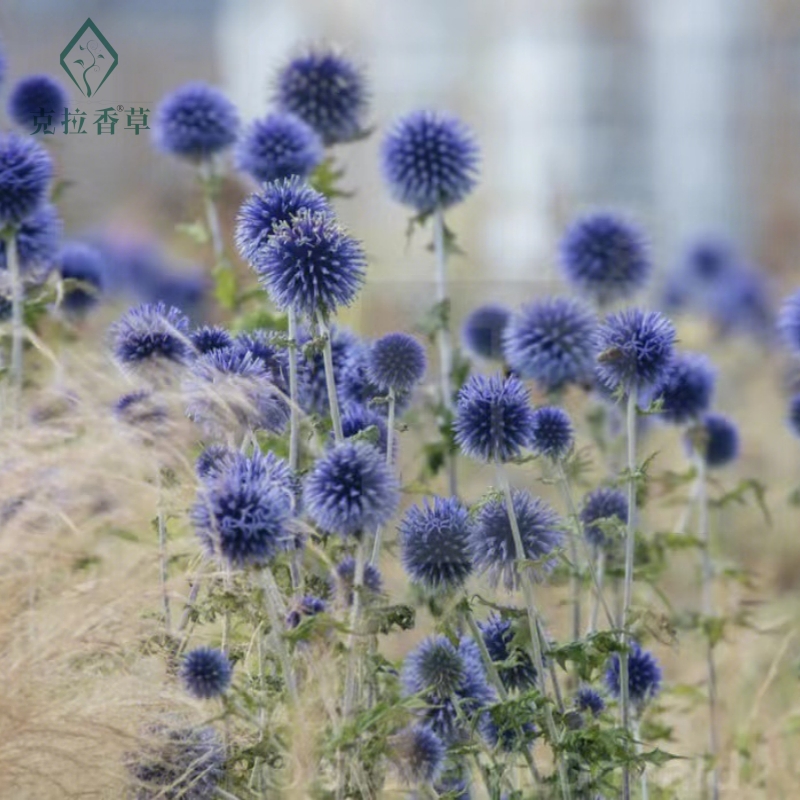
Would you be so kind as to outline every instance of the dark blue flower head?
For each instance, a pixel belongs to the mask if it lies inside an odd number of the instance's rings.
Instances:
[[[445,746],[440,737],[427,725],[415,725],[401,731],[393,740],[393,747],[400,771],[406,781],[411,784],[422,783],[430,783],[436,780],[441,772],[445,755]]]
[[[325,601],[318,597],[311,595],[304,595],[298,601],[294,602],[287,614],[286,621],[287,628],[292,629],[298,627],[302,620],[307,617],[315,616],[326,611],[326,605]]]
[[[222,651],[208,647],[201,647],[191,651],[185,656],[180,672],[181,679],[187,691],[194,696],[201,699],[208,699],[223,694],[230,684],[232,675],[232,667],[226,655]]]
[[[154,133],[157,144],[165,152],[194,161],[205,160],[233,145],[238,133],[239,120],[236,108],[226,96],[216,88],[200,82],[193,82],[180,87],[165,97],[157,109],[154,125]]]
[[[352,303],[365,281],[366,259],[360,243],[347,234],[330,213],[312,213],[302,208],[290,223],[280,222],[268,240],[262,257],[254,265],[260,280],[275,304],[282,309],[292,308],[313,318],[319,313],[327,314]]]
[[[66,310],[77,314],[84,313],[98,302],[99,296],[103,288],[103,276],[105,272],[105,264],[100,252],[92,246],[79,242],[68,242],[62,248],[58,257],[58,266],[62,278],[66,280],[74,280],[82,284],[67,289],[63,300],[63,305]]]
[[[32,139],[11,133],[0,136],[0,229],[9,226],[16,226],[36,211],[37,207],[44,201],[53,172],[53,165],[49,153]]]
[[[532,428],[532,411],[530,407],[528,391],[516,377],[473,375],[458,393],[456,416],[454,426],[456,441],[465,454],[477,460],[488,462],[497,460],[503,462],[508,461],[519,455],[523,447],[529,444]]]
[[[258,329],[247,333],[239,333],[233,341],[232,350],[237,354],[248,355],[257,362],[261,363],[270,374],[273,381],[280,390],[288,393],[288,360],[286,350],[278,343],[276,333],[271,331]]]
[[[238,142],[234,154],[234,158],[237,169],[248,174],[260,183],[289,178],[293,176],[308,177],[323,159],[324,153],[321,139],[313,129],[297,116],[289,113],[273,112],[262,119],[256,120],[247,127]]]
[[[683,258],[682,271],[695,279],[698,283],[712,284],[728,277],[737,269],[738,257],[730,243],[723,239],[715,237],[706,237],[695,241],[687,248]]]
[[[575,698],[575,704],[577,709],[582,712],[589,712],[595,717],[599,716],[605,708],[605,702],[600,694],[595,690],[588,686],[582,686],[576,691]]]
[[[364,442],[347,441],[331,449],[318,460],[306,479],[304,489],[304,504],[312,520],[324,531],[342,536],[357,535],[363,531],[370,532],[387,523],[395,513],[399,500],[399,491],[396,479],[386,464],[384,456],[373,446]]]
[[[20,80],[13,88],[9,96],[8,105],[9,116],[21,127],[30,132],[36,129],[35,118],[51,114],[60,117],[68,104],[68,97],[60,82],[48,75],[43,74],[29,76]]]
[[[233,339],[228,331],[224,327],[213,325],[215,326],[204,326],[196,329],[191,333],[190,338],[192,344],[197,352],[202,355],[217,350],[223,350],[229,348],[233,345]]]
[[[786,345],[794,355],[800,354],[800,289],[785,299],[781,307],[778,319],[778,329]]]
[[[503,306],[495,305],[485,305],[474,309],[465,320],[462,327],[461,336],[465,348],[474,355],[491,360],[502,361],[504,357],[503,352],[503,335],[511,315],[510,310]]]
[[[331,588],[344,603],[348,606],[352,605],[355,576],[356,560],[351,556],[346,556],[337,565],[332,580]],[[365,563],[364,570],[362,591],[367,593],[367,600],[370,596],[375,597],[381,593],[383,588],[383,578],[378,568],[370,563]]]
[[[412,207],[420,213],[428,213],[439,207],[445,208],[460,202],[471,192],[478,179],[479,148],[473,133],[460,119],[448,113],[423,110],[410,113],[396,121],[385,136],[381,152],[383,174],[392,195],[399,202]]]
[[[229,468],[235,459],[237,452],[226,446],[218,444],[210,444],[198,456],[195,463],[195,471],[197,475],[201,480],[214,479],[220,476],[225,470]]]
[[[545,391],[554,391],[573,383],[585,384],[591,382],[594,365],[596,320],[591,310],[582,303],[570,298],[547,298],[526,306],[511,316],[504,334],[504,350],[506,361],[519,376],[525,379],[534,379]]]
[[[568,454],[573,445],[574,435],[572,423],[568,414],[564,409],[553,406],[537,408],[533,413],[530,445],[531,449],[540,454],[554,460],[559,460]]]
[[[796,394],[789,401],[788,415],[788,419],[787,419],[790,429],[794,435],[800,437],[800,394]]]
[[[345,409],[341,417],[343,434],[345,438],[351,438],[359,435],[371,428],[375,428],[375,439],[371,442],[382,454],[386,453],[388,442],[388,432],[386,419],[376,411],[368,407],[350,404]]]
[[[644,235],[637,227],[620,217],[605,211],[584,216],[574,221],[568,228],[560,244],[560,260],[567,279],[583,293],[600,304],[604,304],[629,297],[645,283],[651,271],[651,264]]]
[[[298,362],[299,372],[299,403],[307,413],[328,414],[329,404],[323,354],[318,342],[314,343],[308,331],[302,330],[298,334],[298,344],[303,350]],[[351,358],[361,346],[357,336],[346,328],[330,326],[332,358],[337,389],[340,401],[352,402],[352,398],[346,396],[343,391],[341,378]]]
[[[277,80],[275,99],[278,106],[282,111],[296,114],[318,133],[326,146],[349,141],[362,134],[368,99],[367,85],[362,71],[358,66],[335,49],[327,46],[317,46],[291,59],[280,71]]]
[[[337,389],[343,403],[366,406],[374,409],[385,416],[387,412],[387,393],[370,378],[370,345],[362,341],[356,341],[353,347],[348,349],[347,356],[340,368],[335,370],[337,375]],[[412,396],[411,392],[395,392],[395,411],[399,417],[409,406]]]
[[[629,696],[631,701],[636,707],[641,708],[660,691],[662,677],[662,671],[654,655],[648,651],[642,650],[638,643],[632,642],[628,655],[628,674]],[[609,690],[614,697],[620,698],[620,658],[618,654],[614,654],[610,659],[605,678]]]
[[[686,353],[676,355],[673,359],[662,378],[653,390],[653,397],[662,401],[661,417],[672,424],[683,424],[707,411],[711,404],[716,376],[716,372],[708,358],[702,354]]]
[[[426,369],[426,357],[424,348],[417,339],[407,334],[398,332],[388,334],[376,340],[369,350],[368,371],[369,379],[384,391],[409,392],[421,381]]]
[[[598,329],[596,337],[597,369],[601,382],[612,391],[621,387],[626,394],[633,389],[641,391],[651,388],[665,375],[673,357],[673,351],[676,335],[674,325],[659,312],[647,312],[633,308],[608,316]]]
[[[511,526],[504,499],[500,497],[494,497],[479,508],[476,514],[471,534],[471,551],[473,563],[477,572],[488,572],[491,581],[496,584],[501,578],[505,586],[510,589],[518,585],[518,559]],[[554,565],[553,551],[562,543],[561,521],[557,514],[543,501],[522,490],[513,490],[512,495],[513,507],[519,528],[525,559],[540,562],[534,573],[540,580]]]
[[[113,412],[116,418],[128,425],[138,428],[145,428],[149,432],[154,432],[160,430],[162,425],[168,421],[168,410],[157,398],[152,392],[145,390],[139,390],[127,393],[118,398],[113,407]]]
[[[740,445],[738,428],[730,419],[722,414],[710,412],[701,417],[698,427],[688,432],[689,444],[702,455],[708,467],[713,468],[724,467],[738,458]]]
[[[472,572],[472,565],[469,551],[471,524],[468,510],[456,497],[448,498],[435,497],[432,504],[426,499],[423,505],[410,507],[399,526],[402,565],[411,580],[432,592],[446,592],[462,587]]]
[[[56,208],[48,203],[44,203],[21,222],[17,228],[15,238],[19,268],[24,273],[29,273],[48,266],[57,258],[58,246],[62,231],[62,222]],[[5,239],[0,238],[0,269],[7,269]]]
[[[237,219],[235,239],[238,250],[245,260],[255,263],[261,258],[276,225],[280,223],[289,223],[302,210],[306,210],[310,213],[331,213],[331,208],[326,198],[308,185],[309,184],[297,176],[286,179],[269,182],[248,197],[241,206]]]
[[[529,655],[522,649],[512,644],[514,636],[511,621],[493,613],[485,623],[479,623],[480,628],[486,648],[492,660],[495,664],[502,683],[509,690],[515,689],[524,690],[531,688],[536,684],[537,673]]]
[[[498,723],[492,718],[491,714],[487,714],[485,721],[481,728],[481,732],[490,745],[506,753],[520,752],[531,747],[538,733],[536,726],[528,719],[523,720],[513,719],[504,714]],[[532,712],[534,706],[530,706]]]
[[[580,516],[584,534],[589,543],[597,548],[607,546],[609,537],[604,529],[603,523],[623,525],[627,520],[628,510],[628,503],[624,492],[617,489],[600,487],[585,496]]]

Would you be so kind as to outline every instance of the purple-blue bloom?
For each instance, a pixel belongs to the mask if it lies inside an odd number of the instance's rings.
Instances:
[[[691,443],[702,455],[708,467],[715,468],[726,466],[738,458],[740,445],[738,429],[731,419],[722,414],[710,412],[701,417],[698,429],[689,432]]]
[[[556,461],[567,455],[572,447],[574,439],[574,430],[569,416],[564,409],[553,406],[539,407],[533,412],[532,419],[530,446],[533,451]]]
[[[533,687],[536,683],[537,673],[529,655],[522,649],[512,644],[514,636],[511,621],[496,614],[492,614],[484,623],[478,623],[487,650],[496,667],[501,680],[506,689],[510,690],[514,689],[525,690]]]
[[[209,699],[223,694],[230,684],[232,676],[232,667],[226,655],[222,651],[208,647],[200,647],[189,652],[184,658],[180,671],[182,682],[189,693],[200,699]]]
[[[430,783],[437,779],[443,766],[446,749],[440,737],[428,725],[414,725],[401,731],[394,739],[394,747],[399,762],[400,772],[408,783]]]
[[[237,454],[236,451],[227,446],[219,444],[210,444],[204,448],[198,456],[195,462],[195,471],[197,475],[201,480],[214,479],[218,477],[231,465]]]
[[[638,643],[632,641],[628,655],[628,674],[629,696],[631,701],[636,707],[641,708],[659,692],[662,678],[662,672],[657,660],[652,653],[641,648]],[[620,674],[620,654],[614,654],[611,658],[608,665],[605,678],[607,687],[614,697],[619,698],[621,693]]]
[[[345,556],[337,565],[331,580],[331,588],[346,606],[351,606],[353,601],[353,592],[355,577],[356,560],[351,556]],[[370,563],[365,563],[362,589],[362,593],[366,592],[366,597],[362,596],[362,600],[367,600],[380,594],[383,588],[383,578],[378,568]]]
[[[344,410],[341,417],[343,434],[345,438],[352,438],[372,427],[376,428],[376,440],[372,443],[381,453],[386,454],[388,442],[388,432],[386,418],[371,408],[358,404],[349,404]]]
[[[223,350],[229,348],[233,345],[233,339],[229,332],[221,326],[214,325],[212,326],[203,326],[192,331],[190,339],[197,353],[204,354],[219,350]]]
[[[609,536],[603,529],[603,523],[615,523],[622,525],[627,521],[628,509],[628,503],[625,493],[617,489],[602,487],[594,490],[585,496],[580,514],[580,518],[586,540],[595,548],[605,547],[609,542]]]
[[[287,628],[292,629],[298,627],[303,619],[308,617],[315,616],[326,611],[326,605],[325,601],[318,597],[311,595],[304,595],[298,601],[294,602],[287,614],[286,621]]]
[[[142,427],[154,429],[160,428],[168,419],[168,410],[157,398],[153,393],[147,390],[139,390],[127,393],[118,398],[113,407],[114,416],[124,423],[138,428]]]
[[[337,388],[342,402],[347,404],[362,405],[373,409],[385,416],[387,409],[387,393],[371,380],[369,367],[370,355],[370,344],[356,340],[353,347],[348,350],[346,359],[342,362],[340,368],[336,368],[336,355],[334,351],[335,370],[337,378]],[[411,392],[400,392],[395,395],[395,409],[398,416],[408,408],[412,396]]]
[[[19,267],[22,273],[36,272],[38,268],[49,266],[56,258],[63,226],[61,219],[55,206],[45,202],[20,223],[16,230],[15,239]],[[7,269],[5,239],[0,236],[0,269]]]
[[[376,340],[370,347],[368,361],[368,378],[383,391],[410,392],[423,378],[426,367],[425,349],[416,338],[401,332],[388,334]]]
[[[324,364],[324,357],[319,343],[312,345],[313,340],[308,332],[302,329],[298,333],[298,343],[302,350],[298,359],[299,377],[299,402],[305,412],[323,415],[328,414],[329,404]],[[360,342],[357,336],[346,328],[330,326],[332,357],[338,395],[340,400],[348,403],[353,402],[354,398],[347,396],[343,390],[343,375],[351,358],[360,348]]]
[[[238,354],[249,354],[252,359],[261,363],[270,374],[274,383],[282,391],[288,394],[288,359],[286,350],[276,341],[278,335],[272,331],[257,329],[250,332],[238,334],[234,339],[231,349]]]
[[[63,305],[66,310],[78,314],[83,313],[96,304],[103,288],[102,282],[105,269],[105,264],[100,252],[95,248],[81,242],[68,242],[62,247],[57,259],[59,271],[63,279],[78,281],[86,286],[73,287],[65,291]]]
[[[8,114],[20,127],[25,128],[28,133],[32,133],[36,129],[35,118],[43,115],[51,115],[57,120],[61,117],[68,104],[68,97],[61,83],[49,75],[44,74],[28,76],[22,79],[11,90],[8,101]]]
[[[694,353],[683,353],[675,355],[662,378],[653,390],[653,397],[662,401],[661,417],[668,422],[675,424],[684,424],[708,410],[711,404],[716,376],[716,372],[710,361],[705,355]]]
[[[0,135],[0,229],[9,226],[16,226],[36,211],[37,207],[45,200],[49,184],[53,174],[53,166],[51,158],[47,151],[32,139],[12,133]]]
[[[784,342],[791,352],[796,355],[800,354],[800,290],[797,290],[785,299],[781,307],[778,319],[778,328]]]
[[[800,394],[796,394],[789,400],[788,415],[788,422],[790,429],[794,435],[800,437]]]
[[[578,710],[584,712],[590,712],[594,718],[599,716],[605,708],[605,702],[600,694],[594,689],[588,686],[580,686],[576,692],[575,697],[575,705]]]
[[[510,310],[503,306],[490,304],[478,307],[469,314],[462,325],[461,334],[462,341],[466,349],[472,354],[489,360],[502,361],[504,357],[503,352],[503,335],[511,315]]]

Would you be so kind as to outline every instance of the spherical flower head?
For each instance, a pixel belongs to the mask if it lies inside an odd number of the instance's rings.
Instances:
[[[226,655],[222,651],[208,647],[201,647],[191,651],[185,656],[180,672],[181,679],[187,691],[192,695],[200,699],[207,699],[219,696],[224,693],[230,684],[232,676],[232,667]]]
[[[227,330],[220,326],[203,326],[196,329],[191,333],[190,338],[192,344],[197,352],[202,355],[218,350],[223,350],[229,348],[233,345],[233,338]]]
[[[523,691],[532,687],[536,684],[537,673],[529,655],[522,649],[512,644],[514,636],[511,621],[493,613],[484,623],[478,623],[487,650],[492,660],[495,664],[501,680],[507,690],[518,689]]]
[[[316,343],[306,330],[301,329],[298,333],[298,345],[303,349],[298,359],[299,377],[299,402],[304,411],[324,416],[329,412],[329,404],[323,354],[319,339]],[[331,326],[329,330],[332,354],[333,369],[340,401],[350,402],[351,398],[344,396],[340,380],[351,358],[361,346],[357,336],[346,328]]]
[[[286,621],[287,628],[293,629],[298,627],[303,619],[314,616],[325,612],[327,607],[325,601],[318,597],[311,595],[305,595],[295,602],[287,614]]]
[[[609,538],[603,523],[623,525],[626,521],[628,513],[628,503],[625,493],[617,489],[601,487],[587,494],[583,502],[583,507],[580,513],[580,519],[586,539],[594,548],[603,548],[609,544]]]
[[[349,607],[353,602],[353,593],[355,578],[356,560],[351,556],[346,556],[337,564],[331,587],[344,604]],[[379,595],[383,588],[383,579],[379,569],[370,563],[365,563],[364,570],[362,592],[366,592],[366,599]]]
[[[690,446],[702,455],[708,468],[718,468],[729,465],[738,458],[740,446],[739,432],[734,422],[724,415],[717,413],[711,412],[706,414],[701,418],[697,427],[689,431],[688,436]]]
[[[399,501],[399,490],[396,478],[385,462],[385,457],[373,446],[364,442],[345,441],[331,449],[319,459],[306,479],[304,489],[304,504],[312,520],[324,531],[342,536],[357,535],[364,531],[371,532],[388,522],[396,511]]]
[[[430,783],[436,780],[441,772],[445,755],[445,746],[440,737],[427,725],[415,725],[401,731],[393,740],[393,747],[401,774],[406,782],[410,784],[423,783]]]
[[[533,411],[530,447],[536,452],[555,461],[562,459],[568,454],[572,447],[574,440],[574,431],[569,415],[561,408],[553,406],[551,407],[541,407]]]
[[[193,356],[193,349],[188,337],[189,321],[179,309],[160,303],[142,304],[127,311],[111,329],[114,355],[121,366],[157,383],[172,376],[176,367],[186,366]]]
[[[487,572],[493,584],[501,581],[510,590],[519,584],[517,552],[504,498],[494,497],[480,507],[475,517],[471,535],[471,554],[476,571],[480,573]],[[540,562],[533,569],[534,576],[540,580],[551,570],[555,563],[552,553],[562,542],[562,522],[558,516],[545,502],[523,490],[512,490],[512,504],[519,528],[525,560]]]
[[[668,422],[674,424],[683,424],[697,417],[708,410],[711,404],[716,376],[716,372],[708,358],[702,354],[687,353],[675,355],[662,378],[653,390],[653,398],[661,398],[662,406],[661,417]]]
[[[631,701],[636,707],[641,708],[659,692],[662,679],[662,671],[654,655],[648,651],[643,650],[637,643],[633,641],[628,654],[628,674],[629,696]],[[620,671],[620,654],[614,654],[610,659],[605,678],[608,689],[615,698],[620,698],[621,694]]]
[[[195,82],[181,86],[163,99],[156,112],[154,131],[156,143],[165,152],[195,162],[206,160],[229,147],[235,142],[238,132],[239,120],[236,108],[221,91],[205,83]]]
[[[263,257],[254,265],[260,281],[276,305],[282,309],[293,308],[313,319],[320,313],[326,315],[353,302],[365,281],[366,259],[360,243],[344,231],[330,213],[312,213],[303,209],[288,223],[278,223],[264,250]]]
[[[60,116],[62,111],[68,106],[68,97],[60,82],[48,75],[43,74],[29,76],[20,80],[13,88],[8,99],[8,114],[17,124],[28,132],[32,132],[36,127],[35,118],[50,114]]]
[[[295,176],[287,179],[271,181],[249,196],[242,205],[238,214],[235,235],[236,246],[243,258],[252,263],[257,262],[262,255],[268,241],[273,234],[275,226],[280,223],[289,223],[302,209],[312,213],[332,213],[330,205],[324,196],[309,186],[305,180]]]
[[[532,429],[532,411],[530,407],[528,391],[516,377],[473,375],[459,392],[454,427],[456,441],[465,454],[477,460],[486,462],[497,461],[505,462],[517,457],[530,440]]]
[[[24,137],[11,133],[0,136],[0,230],[8,226],[16,226],[36,211],[37,207],[44,201],[53,173],[53,165],[49,154],[43,147],[28,137]]]
[[[62,305],[67,311],[77,314],[84,313],[97,303],[103,287],[103,276],[105,272],[105,263],[99,251],[92,246],[79,242],[69,242],[62,247],[57,260],[61,277],[66,280],[73,280],[83,284],[66,290]]]
[[[647,312],[633,308],[609,315],[597,330],[596,343],[598,377],[610,390],[615,391],[621,388],[626,394],[633,390],[643,391],[651,388],[664,377],[672,361],[676,335],[674,325],[659,312]]]
[[[195,472],[198,478],[202,480],[213,479],[218,478],[228,468],[229,468],[235,459],[237,452],[226,446],[219,444],[210,444],[201,451],[195,462]]]
[[[575,706],[579,711],[591,713],[593,717],[599,716],[605,708],[605,702],[600,694],[595,690],[588,686],[582,686],[576,691],[575,698]]]
[[[790,399],[789,404],[787,421],[791,431],[795,436],[800,437],[800,394],[797,394]]]
[[[784,300],[779,313],[778,320],[778,328],[784,342],[791,352],[795,355],[800,355],[800,290],[798,290]]]
[[[362,341],[356,341],[353,347],[348,350],[346,358],[339,369],[335,369],[337,377],[337,389],[343,403],[371,407],[386,417],[388,409],[386,390],[378,386],[370,377],[370,345]],[[412,392],[395,392],[395,412],[398,417],[408,409],[412,398]]]
[[[293,176],[308,177],[322,160],[324,153],[322,141],[315,131],[295,114],[274,112],[261,119],[253,121],[245,130],[237,143],[234,153],[234,161],[237,169],[261,183],[289,178]]]
[[[544,391],[556,391],[570,384],[586,384],[591,382],[594,367],[596,319],[590,309],[581,302],[570,298],[546,298],[523,307],[521,311],[512,315],[504,332],[504,352],[507,363],[522,379],[534,379]]]
[[[63,226],[56,208],[52,204],[44,203],[20,223],[16,230],[15,239],[19,268],[22,273],[34,273],[39,269],[48,267],[56,259]],[[7,269],[6,241],[0,237],[0,269]]]
[[[619,216],[604,211],[584,216],[574,221],[568,228],[560,244],[560,260],[567,279],[581,292],[601,305],[629,297],[645,283],[651,272],[651,264],[644,235],[637,227]]]
[[[325,46],[317,46],[293,58],[280,70],[277,80],[275,99],[279,110],[297,115],[319,135],[326,146],[349,141],[362,134],[368,99],[368,90],[363,72],[358,66],[335,49]]]
[[[355,405],[349,404],[341,416],[343,434],[346,439],[358,437],[363,441],[368,441],[375,446],[380,453],[385,454],[387,449],[388,441],[388,432],[386,419],[374,410],[359,404]],[[367,432],[370,428],[374,428],[373,435],[367,439]]]
[[[448,498],[435,497],[432,504],[426,499],[422,505],[410,507],[399,526],[402,565],[411,580],[431,592],[448,592],[462,587],[472,572],[472,565],[469,551],[471,524],[468,510],[456,497]]]
[[[370,380],[384,391],[409,392],[421,381],[425,373],[426,365],[425,349],[415,337],[399,332],[385,335],[374,342],[369,351],[368,372]]]
[[[504,332],[511,316],[510,310],[503,306],[489,304],[478,307],[472,311],[464,321],[461,332],[461,339],[466,349],[475,356],[495,361],[502,361],[504,357],[503,350],[503,338]]]
[[[231,349],[238,355],[248,355],[254,360],[262,365],[269,373],[273,382],[281,391],[288,393],[288,359],[286,350],[277,340],[277,336],[274,332],[263,330],[255,330],[248,333],[240,333],[235,337]]]
[[[164,426],[168,419],[168,410],[157,398],[153,393],[147,390],[138,390],[133,392],[127,393],[118,398],[113,407],[113,414],[118,420],[143,432],[151,434],[163,431]]]

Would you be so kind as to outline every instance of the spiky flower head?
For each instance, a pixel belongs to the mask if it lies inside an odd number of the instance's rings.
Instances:
[[[440,737],[427,725],[415,725],[404,729],[393,738],[392,743],[395,756],[401,775],[408,784],[430,783],[436,780],[441,772],[444,761],[445,751],[445,746]]]
[[[445,208],[463,201],[477,183],[479,158],[479,148],[472,130],[453,114],[423,110],[411,113],[395,121],[383,140],[381,151],[382,171],[393,197],[399,202],[409,206],[421,213],[430,213],[438,207]]]
[[[45,202],[20,223],[16,230],[15,241],[20,272],[31,273],[49,266],[56,258],[63,225],[55,206]],[[5,238],[0,238],[0,269],[7,269]]]
[[[662,404],[661,417],[672,424],[683,424],[697,417],[709,409],[711,404],[716,376],[716,372],[710,361],[705,355],[693,353],[683,353],[675,355],[663,376],[653,390],[653,397],[661,399]]]
[[[232,676],[232,667],[228,658],[222,651],[208,647],[200,647],[191,651],[185,656],[180,671],[181,679],[187,691],[194,696],[201,699],[209,699],[223,694],[230,684]]]
[[[640,229],[620,216],[605,211],[586,215],[577,219],[569,226],[560,243],[560,257],[561,265],[569,282],[584,294],[600,304],[604,304],[629,297],[645,283],[651,272],[651,263],[644,235]]]
[[[353,593],[355,581],[356,560],[351,556],[345,556],[337,565],[332,580],[332,589],[346,606],[351,606],[353,602]],[[378,567],[366,562],[364,569],[362,592],[366,592],[366,596],[362,596],[362,601],[367,600],[380,594],[383,588],[383,579]]]
[[[401,332],[388,334],[376,340],[369,349],[368,372],[369,378],[381,389],[387,392],[391,390],[402,393],[411,391],[425,374],[426,364],[425,349],[416,338]]]
[[[201,451],[195,462],[195,473],[200,480],[214,479],[218,477],[231,465],[238,452],[229,447],[219,444],[210,444]]]
[[[530,657],[525,650],[513,644],[514,634],[511,621],[496,614],[492,614],[484,623],[478,623],[487,650],[492,660],[495,664],[502,683],[508,690],[517,689],[524,691],[536,685],[537,673]]]
[[[633,390],[640,392],[652,388],[665,375],[672,360],[676,335],[674,325],[659,312],[646,312],[634,307],[608,316],[598,328],[596,338],[597,366],[598,377],[607,388],[613,391],[621,388],[626,394]]]
[[[349,404],[341,415],[342,428],[344,437],[348,439],[354,437],[359,436],[361,440],[370,441],[382,454],[386,453],[388,442],[388,431],[386,419],[376,411],[360,404]],[[367,439],[367,430],[374,428],[373,436]]]
[[[105,263],[100,252],[96,248],[81,242],[67,242],[60,250],[57,260],[59,272],[63,279],[77,281],[81,285],[69,287],[64,293],[63,306],[68,312],[76,314],[84,313],[98,302],[103,286],[103,278],[105,271]]]
[[[360,243],[349,235],[329,213],[311,213],[304,208],[291,221],[278,223],[267,243],[263,255],[254,265],[260,281],[276,305],[282,309],[293,308],[313,319],[318,313],[329,314],[339,307],[351,304],[363,285],[366,269],[366,259]]]
[[[486,462],[497,461],[505,462],[517,457],[530,440],[532,429],[532,410],[529,404],[529,392],[516,377],[510,377],[474,375],[470,377],[458,394],[454,428],[456,441],[465,454],[477,460]]]
[[[395,513],[399,500],[399,490],[396,478],[377,449],[365,442],[347,441],[336,446],[320,457],[306,479],[304,489],[304,504],[310,517],[322,530],[342,536],[357,535],[364,531],[371,532],[388,522]]]
[[[37,207],[44,201],[53,173],[53,165],[49,154],[45,149],[30,138],[11,133],[0,136],[0,230],[8,226],[16,226],[36,211]]]
[[[570,298],[557,297],[544,299],[525,306],[511,317],[504,332],[504,352],[507,363],[522,379],[534,379],[544,391],[556,391],[570,384],[586,384],[591,382],[594,366],[596,320],[592,312],[584,303]]]
[[[278,73],[275,97],[276,105],[283,111],[296,114],[317,132],[326,146],[349,141],[363,134],[364,122],[368,100],[368,90],[363,71],[337,49],[327,45],[317,45],[294,57]]]
[[[790,399],[788,409],[788,416],[787,421],[790,429],[794,435],[800,437],[800,394],[796,394]]]
[[[293,603],[286,617],[286,622],[287,628],[292,629],[298,627],[304,618],[315,616],[326,611],[327,607],[325,601],[318,597],[311,595],[304,595],[300,599]]]
[[[337,376],[337,387],[342,403],[367,406],[374,409],[385,416],[387,412],[387,392],[376,384],[370,377],[370,343],[356,340],[353,347],[348,349],[347,356],[339,369],[334,368]],[[412,396],[412,392],[395,392],[395,412],[398,417],[409,407]]]
[[[321,415],[328,414],[329,402],[321,339],[314,340],[307,330],[301,329],[298,333],[298,344],[302,349],[302,353],[298,360],[299,376],[299,402],[304,411]],[[329,329],[334,374],[340,401],[351,401],[344,394],[341,379],[351,358],[360,348],[360,341],[354,333],[346,328],[331,325]]]
[[[448,498],[434,497],[432,505],[426,497],[422,505],[412,506],[405,515],[399,526],[402,565],[411,580],[431,592],[448,592],[462,587],[472,572],[472,565],[469,550],[471,523],[468,509],[455,497]]]
[[[288,360],[286,348],[280,343],[277,332],[266,330],[257,329],[252,331],[238,334],[234,339],[231,348],[238,356],[247,355],[255,361],[261,364],[269,373],[273,382],[279,390],[288,393]]]
[[[238,213],[235,235],[236,246],[243,258],[252,263],[257,263],[262,256],[268,241],[273,234],[275,226],[280,223],[289,223],[302,210],[306,210],[310,213],[332,213],[330,205],[325,197],[314,189],[304,180],[296,176],[266,183],[244,201]]]
[[[192,331],[190,339],[197,353],[202,354],[206,354],[218,350],[223,350],[229,348],[233,345],[233,338],[229,332],[224,328],[217,325],[211,326],[203,326]]]
[[[60,117],[68,104],[68,97],[61,83],[49,75],[43,74],[28,76],[20,80],[12,89],[8,101],[8,112],[10,117],[30,134],[36,127],[35,118],[40,118],[44,115],[55,115]]]
[[[738,429],[734,422],[725,415],[713,412],[709,412],[702,416],[697,426],[690,430],[687,435],[690,446],[704,458],[706,465],[710,468],[719,468],[729,464],[738,458],[740,446],[740,442]]]
[[[781,307],[778,319],[778,328],[784,342],[791,352],[796,355],[800,354],[800,291],[799,289],[785,299]]]
[[[600,694],[594,689],[588,686],[580,686],[576,692],[575,697],[575,706],[579,711],[591,713],[593,717],[599,716],[605,708],[605,702]]]
[[[505,586],[510,589],[518,585],[518,557],[511,525],[503,497],[494,497],[482,504],[477,512],[471,534],[471,555],[476,571],[480,573],[487,572],[492,582],[497,583],[502,579]],[[512,490],[512,504],[519,528],[525,560],[540,562],[533,569],[534,576],[540,580],[551,570],[555,563],[552,553],[562,542],[561,528],[563,524],[557,514],[544,501],[523,490]]]
[[[229,147],[235,142],[239,127],[239,120],[236,108],[226,96],[216,88],[201,82],[192,82],[178,88],[164,98],[157,109],[154,124],[154,134],[157,145],[167,153],[196,162],[206,160]]]
[[[569,416],[564,409],[554,406],[539,407],[533,412],[530,445],[531,449],[538,453],[555,461],[560,460],[569,453],[574,441],[574,430]]]
[[[236,145],[234,159],[237,169],[261,183],[289,178],[293,176],[308,177],[322,160],[324,153],[321,139],[313,129],[297,116],[289,113],[273,112],[247,126]]]
[[[489,304],[474,309],[466,318],[461,328],[461,339],[466,349],[472,354],[489,360],[502,361],[504,357],[503,352],[503,337],[505,329],[511,316],[510,310],[504,306]]]
[[[113,414],[120,421],[146,434],[155,434],[164,431],[168,418],[168,410],[155,394],[147,390],[139,390],[124,394],[118,398],[113,407]]]
[[[602,523],[609,523],[623,524],[627,521],[628,509],[628,503],[624,492],[613,488],[601,487],[587,494],[584,499],[580,517],[584,535],[589,543],[597,548],[605,547],[610,541]]]
[[[631,701],[636,707],[641,708],[659,692],[662,679],[662,671],[654,655],[648,651],[642,649],[637,642],[632,642],[628,654],[628,674],[629,696]],[[607,688],[615,698],[619,698],[621,694],[620,669],[620,654],[614,654],[609,661],[605,676]]]

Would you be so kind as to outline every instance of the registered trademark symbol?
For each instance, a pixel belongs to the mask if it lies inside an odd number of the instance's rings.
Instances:
[[[122,105],[117,105],[116,109],[118,112],[122,112],[124,110],[124,106]]]

